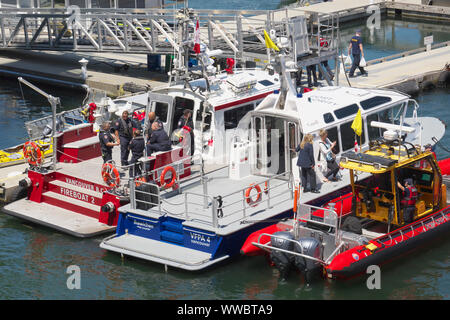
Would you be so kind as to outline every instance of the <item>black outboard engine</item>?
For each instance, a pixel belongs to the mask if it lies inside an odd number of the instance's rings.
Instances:
[[[275,265],[280,272],[280,276],[285,280],[291,268],[292,255],[287,253],[275,250],[271,250],[270,256],[271,260]],[[294,242],[290,241],[294,239],[291,233],[283,231],[273,233],[275,234],[272,235],[277,237],[271,237],[271,246],[277,248],[285,250],[292,251]]]
[[[320,241],[316,239],[311,237],[301,238],[294,245],[294,251],[317,259],[321,259],[322,255],[322,246]],[[312,277],[316,274],[320,274],[321,269],[321,265],[319,262],[303,257],[295,255],[293,263],[298,270],[304,273],[306,283],[310,284]]]

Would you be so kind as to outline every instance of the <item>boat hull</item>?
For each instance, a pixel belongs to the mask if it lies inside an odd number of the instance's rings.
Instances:
[[[388,234],[373,240],[369,242],[376,245],[378,248],[372,251],[363,246],[359,246],[343,252],[335,257],[332,261],[325,269],[329,278],[336,278],[345,279],[357,276],[366,272],[367,268],[372,265],[381,265],[389,262],[418,248],[427,244],[438,237],[450,232],[450,206],[447,207],[437,212],[394,231]]]

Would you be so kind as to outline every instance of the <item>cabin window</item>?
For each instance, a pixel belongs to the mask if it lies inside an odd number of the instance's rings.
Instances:
[[[368,115],[366,119],[367,119],[368,134],[369,140],[373,140],[380,137],[380,132],[379,128],[375,127],[372,127],[371,124],[372,121],[379,121],[378,118],[378,114],[370,114],[372,115]]]
[[[224,116],[225,130],[232,129],[236,128],[239,122],[248,112],[253,110],[254,108],[254,104],[252,103],[247,105],[246,105],[235,108],[224,112]]]
[[[296,135],[297,135],[296,131],[296,124],[291,122],[289,122],[288,125],[288,129],[289,133],[288,137],[289,141],[289,145],[290,155],[291,159],[295,157],[296,155],[295,149],[296,149],[298,142],[297,144]]]
[[[197,129],[201,129],[200,128],[202,121],[202,115],[204,108],[204,102],[202,101],[198,110],[197,109],[196,117],[196,121],[195,125]],[[207,112],[209,111],[205,112],[205,116],[203,124],[203,131],[206,131],[210,129],[212,116],[211,112]]]
[[[257,169],[261,169],[262,167],[261,156],[262,158],[262,144],[260,143],[262,134],[262,119],[258,117],[256,118],[255,119],[255,136],[257,145],[256,146],[256,160],[257,158],[256,165]]]
[[[357,141],[360,146],[365,143],[365,136],[364,129],[361,136],[362,137],[357,136],[354,131],[351,127],[353,120],[348,122],[341,125],[340,127],[342,143],[342,150],[345,151],[354,148],[355,136],[357,140]],[[362,127],[364,128],[364,121],[363,119]]]
[[[194,100],[181,97],[175,97],[174,102],[174,110],[172,122],[172,128],[176,130],[179,119],[183,116],[184,109],[188,109],[192,111],[193,111],[194,107]]]
[[[353,104],[336,110],[334,112],[335,116],[339,119],[342,119],[355,114],[358,112],[359,108],[357,104]]]
[[[392,100],[390,97],[380,96],[376,96],[369,99],[364,100],[360,102],[361,107],[365,110],[368,110],[375,107],[389,102]]]
[[[338,154],[340,151],[340,145],[338,137],[338,132],[337,127],[335,127],[327,129],[328,136],[326,137],[332,142],[336,141],[336,144],[332,151],[336,154]]]
[[[334,121],[334,118],[332,114],[330,113],[325,113],[324,115],[323,113],[324,122],[326,123],[330,123]]]
[[[264,86],[269,86],[273,85],[273,82],[272,82],[268,80],[262,80],[257,82]]]
[[[168,112],[168,103],[162,102],[153,102],[154,107],[154,111],[156,115],[161,121],[165,123],[167,122]]]

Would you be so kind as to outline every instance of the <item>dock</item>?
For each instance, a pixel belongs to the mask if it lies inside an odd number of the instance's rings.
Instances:
[[[48,32],[51,28],[55,28],[50,19],[61,19],[60,24],[70,17],[62,15],[62,9],[24,9],[18,10],[1,8],[0,17],[4,23],[0,24],[0,75],[11,77],[21,76],[35,81],[52,83],[58,85],[81,89],[83,85],[106,91],[112,98],[131,92],[124,89],[127,84],[135,87],[137,91],[147,90],[163,85],[168,82],[167,70],[155,71],[147,71],[147,55],[162,55],[173,54],[181,48],[176,44],[177,34],[164,19],[169,21],[174,13],[168,10],[134,9],[126,10],[100,9],[85,9],[83,14],[90,18],[94,13],[98,20],[92,24],[89,30],[81,29],[77,38]],[[247,10],[243,11],[223,10],[193,10],[200,20],[200,28],[201,40],[211,49],[221,49],[226,57],[234,57],[246,63],[261,65],[267,61],[266,49],[264,43],[263,30],[278,29],[284,21],[301,16],[315,23],[332,17],[342,23],[369,17],[372,13],[370,7],[376,6],[382,14],[430,19],[450,20],[450,7],[423,5],[421,0],[403,0],[395,1],[373,0],[336,0],[301,7],[292,5],[278,10]],[[389,87],[410,78],[419,79],[445,68],[448,47],[430,55],[425,54],[402,58],[395,62],[384,63],[367,67],[371,74],[366,80],[357,79],[353,81],[355,85],[368,86]],[[83,79],[79,60],[83,58],[88,59],[87,78]],[[400,69],[395,71],[395,77],[382,77],[383,70],[397,65]],[[112,24],[112,18],[125,21],[129,28],[128,33],[123,23]],[[348,84],[344,78],[339,77],[340,86]],[[406,63],[414,63],[409,67],[401,70]]]

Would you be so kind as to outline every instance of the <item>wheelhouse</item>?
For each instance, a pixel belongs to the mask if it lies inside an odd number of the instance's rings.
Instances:
[[[402,192],[398,186],[398,182],[402,183],[407,178],[412,179],[413,184],[417,190],[418,196],[415,202],[415,209],[413,220],[418,219],[446,206],[445,192],[443,191],[442,178],[439,167],[434,156],[431,152],[421,153],[420,149],[410,144],[404,143],[388,143],[384,142],[371,145],[370,149],[363,153],[349,152],[342,154],[340,165],[344,168],[349,169],[353,195],[353,212],[357,217],[366,218],[398,226],[405,224],[405,207],[401,206]],[[357,179],[362,172],[370,173],[370,177],[362,180]]]

